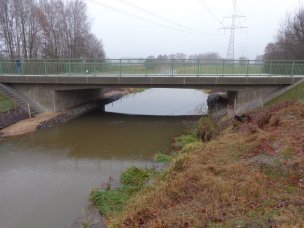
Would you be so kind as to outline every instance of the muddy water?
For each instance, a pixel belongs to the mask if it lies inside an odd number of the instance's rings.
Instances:
[[[151,160],[155,152],[170,150],[170,146],[173,137],[182,134],[193,124],[192,118],[178,117],[128,115],[111,113],[104,113],[97,111],[52,129],[45,129],[25,136],[2,140],[0,144],[0,228],[40,228],[69,227],[80,214],[81,208],[86,205],[89,192],[95,186],[99,186],[110,177],[118,176],[121,171],[133,165],[142,166],[151,166]],[[153,111],[158,110],[158,114],[165,115],[191,114],[191,110],[196,111],[205,105],[206,95],[199,91],[173,90],[167,90],[167,97],[171,97],[171,102],[175,102],[177,106],[164,105],[165,99],[158,96],[160,92],[165,96],[164,90],[154,90],[155,97],[160,103],[159,107],[152,98],[153,94],[150,90],[131,96],[106,107],[106,111],[132,113],[134,108],[138,111],[143,110],[141,114],[147,114],[148,106],[154,102]],[[184,91],[187,96],[194,93],[193,99],[183,102],[179,97]],[[140,99],[150,93],[150,98],[143,103],[135,99]],[[186,106],[184,114],[179,110]],[[124,107],[119,105],[130,104]]]

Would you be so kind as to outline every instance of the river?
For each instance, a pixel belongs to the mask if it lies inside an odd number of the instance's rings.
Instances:
[[[0,228],[41,228],[68,227],[79,217],[81,210],[87,203],[88,196],[93,187],[99,186],[111,177],[118,177],[120,172],[133,165],[144,167],[150,165],[154,154],[158,152],[171,150],[172,138],[183,133],[192,126],[194,117],[185,117],[185,115],[203,114],[206,110],[206,101],[207,95],[201,91],[195,90],[169,89],[150,89],[143,92],[129,95],[105,107],[106,112],[96,111],[54,128],[40,130],[24,136],[5,139],[0,142]]]

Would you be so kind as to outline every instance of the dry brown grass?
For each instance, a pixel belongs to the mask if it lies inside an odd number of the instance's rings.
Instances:
[[[196,150],[182,155],[172,165],[165,177],[157,181],[154,187],[141,193],[138,197],[128,204],[123,212],[108,221],[110,227],[202,227],[206,226],[243,227],[303,227],[304,223],[304,112],[304,105],[299,103],[286,103],[250,114],[249,121],[236,127],[228,127],[214,140]]]

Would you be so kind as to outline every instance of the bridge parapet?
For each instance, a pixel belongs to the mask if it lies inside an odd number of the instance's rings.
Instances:
[[[114,77],[131,76],[208,76],[269,76],[282,75],[289,76],[304,75],[304,61],[266,61],[244,60],[215,60],[193,59],[170,59],[166,60],[152,59],[107,59],[103,60],[91,59],[28,59],[23,61],[15,60],[0,60],[0,75],[20,75],[71,76],[87,75],[88,77],[95,76],[108,76],[110,75]]]

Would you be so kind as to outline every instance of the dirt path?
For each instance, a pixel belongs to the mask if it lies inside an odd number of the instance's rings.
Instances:
[[[49,113],[44,113],[40,114],[34,118],[28,119],[23,120],[4,129],[0,131],[0,135],[3,137],[8,137],[21,135],[36,131],[38,125],[43,122],[56,117],[61,113],[53,113],[47,112]]]

